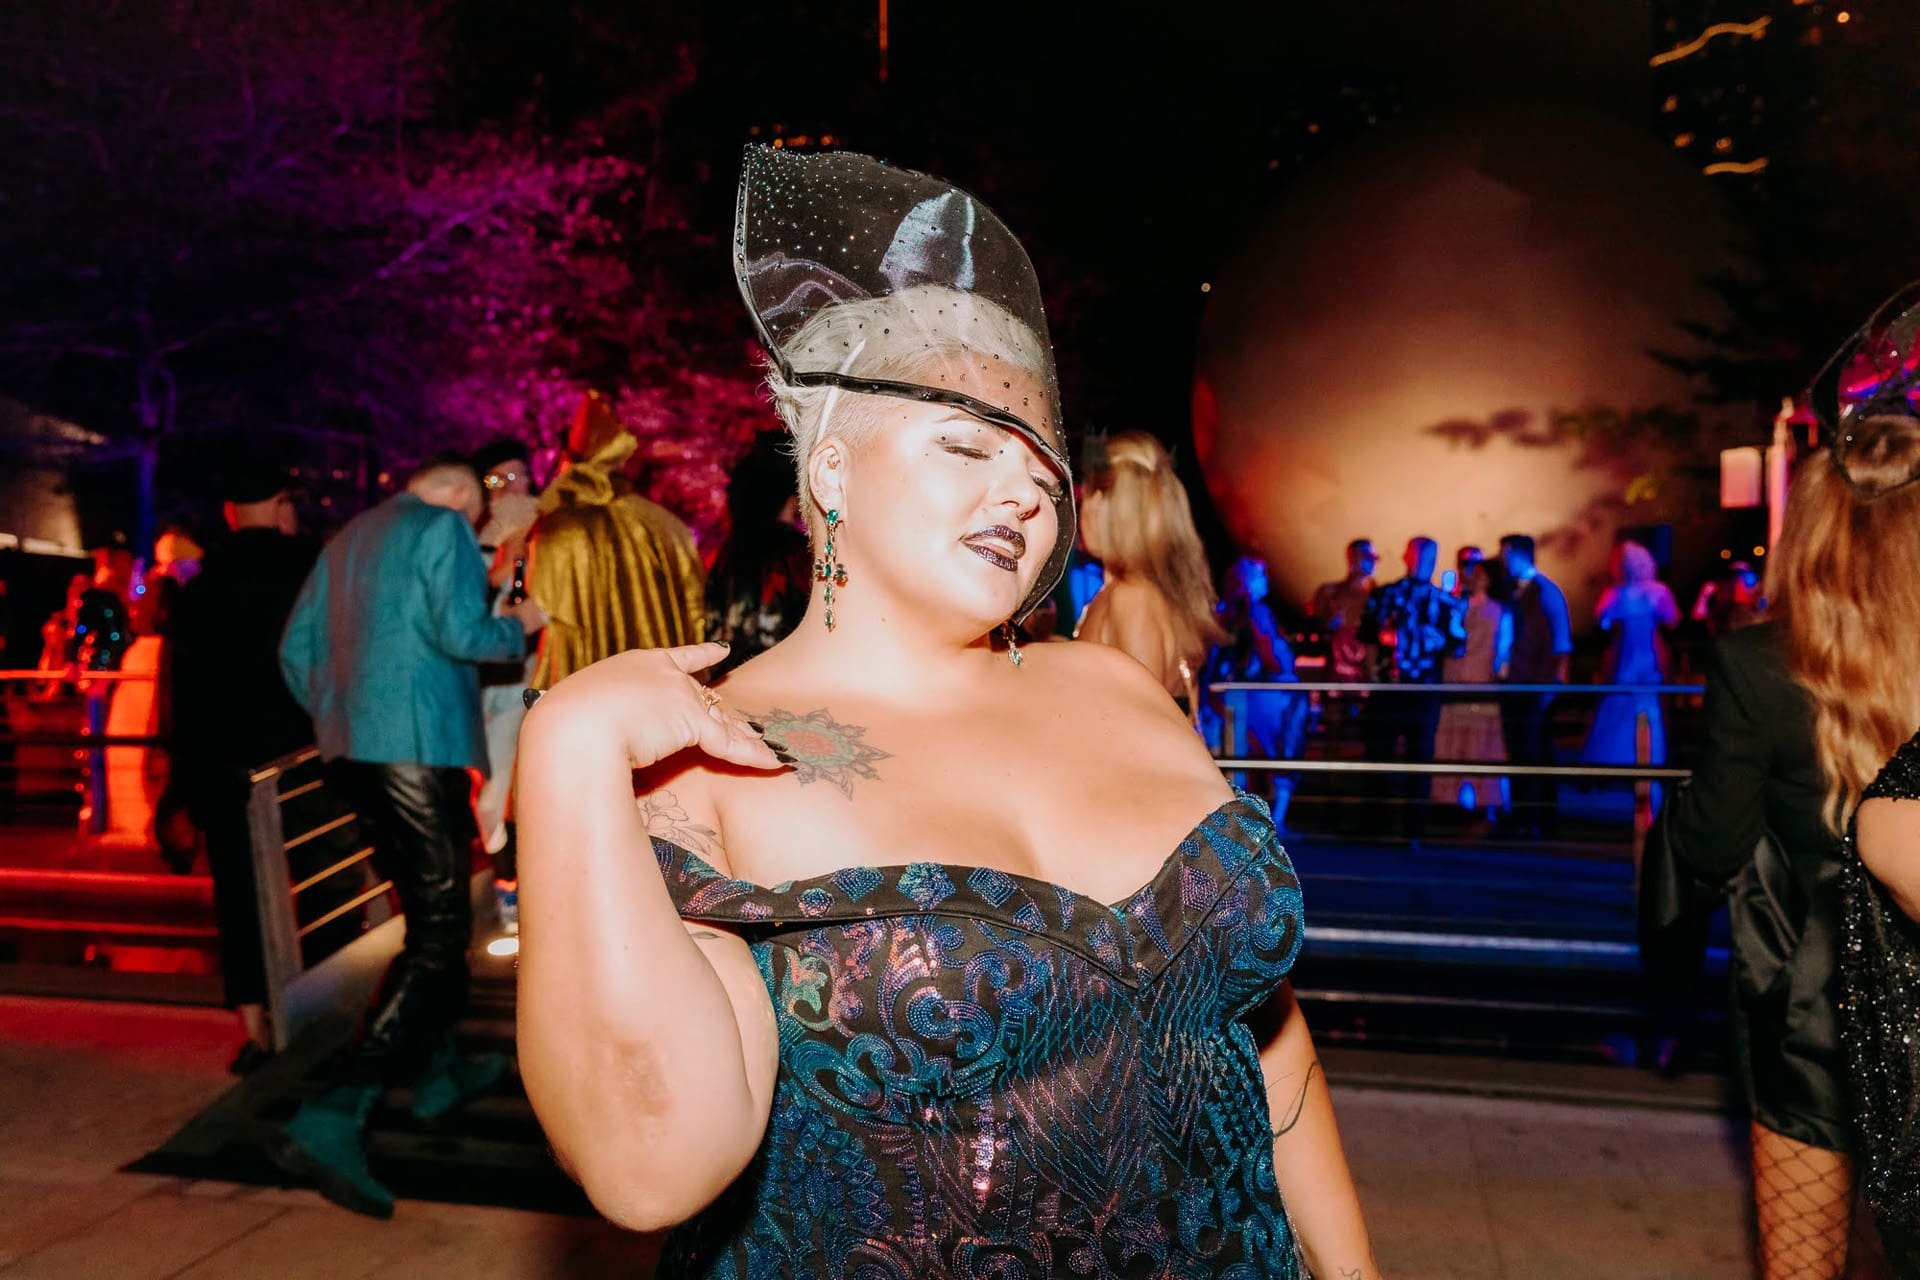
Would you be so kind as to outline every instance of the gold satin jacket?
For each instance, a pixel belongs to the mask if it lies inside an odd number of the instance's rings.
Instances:
[[[541,638],[532,686],[543,690],[590,664],[628,649],[678,646],[701,641],[704,629],[704,568],[689,527],[665,509],[633,492],[621,467],[638,446],[632,435],[622,432],[564,471],[540,497],[541,515],[532,533],[528,588],[532,597],[551,619]]]

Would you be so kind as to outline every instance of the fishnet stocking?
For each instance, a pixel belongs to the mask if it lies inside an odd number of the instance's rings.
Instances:
[[[1750,1134],[1763,1280],[1837,1280],[1846,1273],[1854,1172],[1846,1155],[1798,1142],[1754,1123]]]

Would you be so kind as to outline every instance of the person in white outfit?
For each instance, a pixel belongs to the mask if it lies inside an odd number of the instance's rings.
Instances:
[[[516,848],[509,806],[519,730],[526,710],[524,697],[538,653],[530,652],[523,661],[483,668],[482,709],[490,773],[477,788],[474,801],[475,819],[485,848],[494,861],[496,907],[503,930],[517,934],[518,917]],[[525,591],[528,534],[538,514],[527,447],[519,440],[503,439],[484,447],[472,458],[487,494],[488,514],[478,539],[490,559],[489,579],[496,613],[505,613]]]

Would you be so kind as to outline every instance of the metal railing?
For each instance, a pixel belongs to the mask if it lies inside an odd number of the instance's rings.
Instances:
[[[1707,686],[1696,684],[1549,683],[1452,683],[1298,681],[1282,682],[1248,682],[1224,681],[1206,685],[1208,691],[1339,692],[1421,694],[1473,694],[1489,699],[1518,695],[1654,695],[1703,696]]]
[[[33,688],[35,695],[10,697],[9,708],[26,710],[35,717],[63,706],[71,713],[72,728],[61,730],[9,728],[4,744],[12,750],[4,763],[15,801],[19,800],[19,774],[27,767],[40,774],[59,772],[71,775],[65,793],[78,797],[80,833],[86,838],[132,840],[152,822],[146,781],[153,749],[166,746],[166,739],[152,732],[154,713],[152,701],[129,704],[115,695],[130,685],[152,685],[159,679],[156,670],[91,670],[72,666],[55,669],[0,669],[0,690]],[[17,755],[21,747],[31,751],[72,749],[68,758],[48,757],[23,765]],[[116,808],[129,808],[122,823],[115,828]]]
[[[1658,781],[1684,781],[1692,771],[1653,763],[1650,717],[1636,712],[1634,760],[1630,763],[1573,765],[1512,760],[1487,761],[1350,760],[1301,756],[1269,759],[1216,757],[1224,771],[1456,777],[1529,778],[1628,783],[1637,785],[1633,847],[1636,867],[1652,817],[1651,785]],[[1461,683],[1463,682],[1221,681],[1202,688],[1203,705],[1212,703],[1213,695],[1237,692],[1303,695],[1317,703],[1322,694],[1349,695],[1361,703],[1376,696],[1437,698],[1447,703],[1490,702],[1516,698],[1567,699],[1614,696],[1663,699],[1698,699],[1704,695],[1705,685],[1677,684]],[[1230,703],[1218,711],[1222,749],[1235,740],[1235,711]]]
[[[1201,691],[1218,737],[1214,763],[1251,790],[1271,789],[1278,809],[1290,804],[1288,843],[1316,909],[1309,909],[1308,944],[1336,963],[1383,964],[1387,956],[1497,971],[1530,965],[1543,972],[1605,973],[1615,995],[1635,992],[1637,949],[1634,921],[1640,858],[1664,787],[1685,781],[1692,770],[1654,762],[1652,726],[1638,701],[1631,706],[1631,748],[1617,738],[1597,756],[1628,759],[1620,763],[1584,763],[1568,759],[1575,734],[1584,740],[1592,721],[1569,714],[1560,726],[1562,743],[1528,759],[1392,759],[1364,754],[1365,726],[1406,719],[1393,698],[1429,697],[1444,706],[1536,697],[1575,712],[1581,699],[1620,695],[1657,702],[1669,732],[1682,728],[1705,687],[1691,684],[1400,684],[1296,680],[1220,682]],[[1281,738],[1279,759],[1230,748],[1254,746],[1251,735],[1236,735],[1234,692],[1283,694],[1310,701],[1306,725]],[[1471,807],[1460,804],[1462,789],[1423,785],[1420,779],[1516,780],[1510,797],[1498,786],[1478,787]],[[1552,835],[1532,835],[1528,801],[1561,824]],[[1507,835],[1489,820],[1489,798],[1520,833]],[[1475,978],[1492,991],[1499,983]]]
[[[319,752],[309,746],[251,772],[248,818],[269,1010],[276,1047],[283,1049],[317,1023],[346,1015],[359,1007],[402,941],[404,924],[392,908],[392,884],[375,871],[372,846],[361,836],[356,815],[341,805],[327,788]]]

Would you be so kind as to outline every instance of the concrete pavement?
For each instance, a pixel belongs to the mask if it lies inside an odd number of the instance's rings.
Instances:
[[[203,1009],[0,997],[0,1280],[169,1280],[175,1278],[559,1277],[648,1274],[653,1243],[591,1219],[409,1201],[385,1224],[340,1212],[311,1193],[118,1173],[232,1084],[223,1071],[235,1037],[228,1015]],[[1750,1273],[1744,1159],[1737,1130],[1723,1117],[1699,1112],[1528,1101],[1343,1087],[1334,1080],[1341,1121],[1383,1265],[1396,1280],[1505,1277],[1522,1280],[1744,1280]]]

